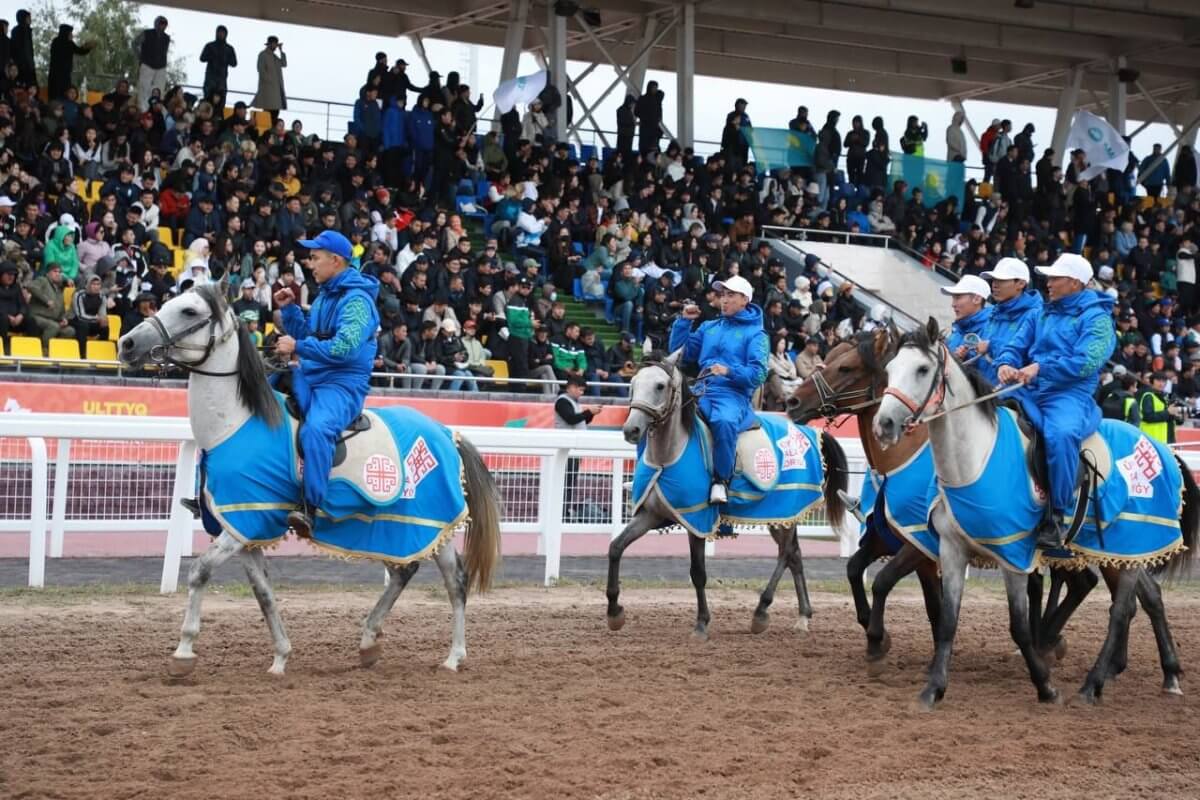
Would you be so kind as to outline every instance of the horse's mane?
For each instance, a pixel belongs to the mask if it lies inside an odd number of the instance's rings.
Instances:
[[[864,366],[872,376],[879,376],[884,370],[879,363],[875,349],[875,332],[861,332],[856,335],[855,347]]]
[[[248,332],[239,325],[237,329],[238,349],[237,366],[237,396],[240,402],[256,416],[261,418],[273,428],[282,421],[281,410],[273,389],[268,382],[265,367]],[[193,290],[205,301],[213,318],[217,318],[224,314],[227,306],[219,289],[211,285],[201,285]]]
[[[690,389],[690,383],[685,373],[681,381],[680,398],[681,422],[685,432],[690,436],[694,428],[698,407],[693,394]],[[638,372],[650,366],[662,367],[672,378],[676,371],[682,371],[680,367],[667,362],[668,353],[655,351],[646,355],[637,369]]]
[[[996,388],[972,365],[964,365],[955,357],[953,353],[949,353],[950,358],[957,364],[964,374],[976,398],[981,398],[994,392]],[[905,335],[900,339],[900,348],[909,347],[917,348],[929,352],[934,350],[940,340],[931,338],[926,326],[920,326]],[[1005,404],[1000,398],[990,398],[976,404],[989,415],[994,415],[999,407]]]

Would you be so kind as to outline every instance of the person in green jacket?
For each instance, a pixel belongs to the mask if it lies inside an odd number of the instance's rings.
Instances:
[[[61,225],[55,228],[45,248],[43,255],[43,263],[47,265],[56,264],[60,267],[64,279],[72,283],[76,281],[79,275],[79,261],[75,243],[75,233],[73,228]]]
[[[55,262],[47,261],[47,267],[44,273],[33,281],[29,287],[30,297],[29,303],[31,316],[38,324],[42,341],[43,351],[47,350],[49,341],[53,338],[75,338],[75,329],[68,324],[64,291],[64,277],[62,268]]]

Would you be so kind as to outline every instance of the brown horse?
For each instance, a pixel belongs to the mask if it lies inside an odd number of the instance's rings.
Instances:
[[[795,422],[806,422],[822,417],[829,421],[852,414],[856,419],[864,453],[871,468],[879,475],[888,475],[906,463],[928,443],[928,430],[921,425],[888,450],[882,449],[871,433],[871,424],[886,382],[885,364],[896,354],[901,334],[893,327],[861,334],[852,342],[839,343],[827,353],[824,367],[801,383],[786,403],[788,416]],[[892,644],[883,622],[887,596],[899,580],[915,571],[920,582],[935,644],[938,636],[941,591],[938,565],[888,524],[892,536],[881,535],[875,526],[869,526],[847,565],[847,575],[855,602],[857,620],[868,636],[866,658],[872,671],[878,669]],[[1098,580],[1093,573],[1054,570],[1045,616],[1041,611],[1042,581],[1039,575],[1030,576],[1030,618],[1039,650],[1062,654],[1066,645],[1059,635],[1065,623]],[[863,577],[868,566],[881,558],[890,558],[872,582],[872,603],[867,600]],[[1069,592],[1060,604],[1061,586],[1066,585]]]

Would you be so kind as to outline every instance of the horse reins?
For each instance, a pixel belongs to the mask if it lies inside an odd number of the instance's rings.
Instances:
[[[933,406],[940,412],[948,390],[947,373],[947,360],[949,356],[949,350],[940,340],[937,344],[939,357],[935,357],[936,365],[936,373],[923,402],[918,403],[901,390],[890,386],[884,390],[884,396],[892,396],[901,402],[911,413],[904,423],[905,430],[910,431],[923,422],[922,415]]]
[[[657,362],[652,365],[663,369],[668,374],[669,387],[667,399],[661,406],[655,407],[639,401],[631,399],[630,404],[630,409],[642,411],[651,419],[650,429],[651,433],[671,412],[676,402],[676,397],[681,393],[681,389],[676,387],[675,378],[677,368],[664,362]],[[703,370],[697,380],[705,375]],[[688,402],[694,402],[694,395]]]
[[[147,319],[162,341],[151,348],[148,357],[151,362],[161,365],[170,365],[188,372],[213,377],[227,377],[237,375],[237,370],[218,372],[200,369],[199,366],[207,361],[216,345],[227,341],[237,330],[236,321],[223,333],[218,337],[217,330],[220,320],[214,316],[203,319],[173,334],[167,330],[162,321],[156,315]],[[207,343],[202,347],[184,344],[180,344],[180,340],[203,328],[207,324],[209,327]],[[179,361],[171,356],[171,349],[183,351],[202,352],[201,358],[193,362]]]

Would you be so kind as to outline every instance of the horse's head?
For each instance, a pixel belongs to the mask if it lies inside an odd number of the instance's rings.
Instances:
[[[682,351],[678,350],[661,360],[644,362],[631,379],[629,391],[630,399],[630,410],[623,428],[624,439],[631,444],[639,442],[649,431],[679,411],[684,390],[684,376],[678,364]]]
[[[883,367],[895,352],[901,337],[893,325],[870,333],[860,334],[855,342],[843,342],[831,349],[824,360],[825,366],[797,386],[792,397],[786,400],[787,415],[795,422],[802,424],[821,416],[830,420],[837,416],[869,407],[878,397],[879,389],[885,378]]]
[[[225,300],[223,284],[202,286],[183,293],[165,303],[158,312],[123,335],[118,342],[118,356],[128,366],[140,366],[148,361],[158,364],[171,364],[183,367],[198,366],[208,360],[215,347],[228,341],[238,330],[237,321]]]
[[[887,385],[873,423],[873,432],[884,449],[896,444],[904,433],[919,421],[922,414],[938,410],[945,400],[948,361],[951,357],[944,343],[940,340],[937,322],[931,317],[925,327],[902,338],[897,354],[886,365]]]

